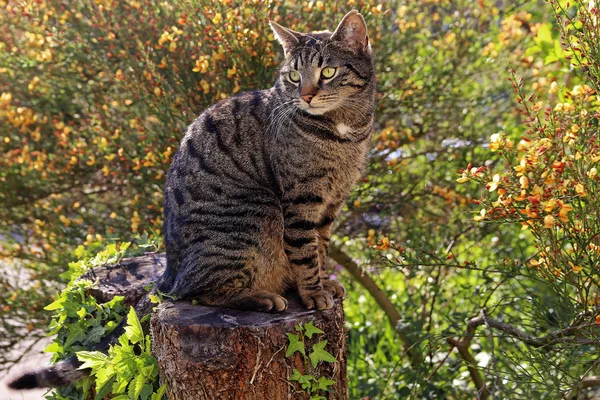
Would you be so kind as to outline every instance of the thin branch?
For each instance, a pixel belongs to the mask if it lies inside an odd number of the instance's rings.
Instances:
[[[474,335],[475,329],[479,326],[486,324],[490,327],[503,331],[509,335],[518,339],[524,343],[537,348],[547,346],[551,346],[557,343],[564,342],[571,342],[577,339],[571,336],[584,328],[597,327],[596,324],[575,325],[562,329],[554,331],[542,337],[536,337],[525,332],[511,325],[494,319],[486,318],[481,316],[472,319],[468,322],[464,337],[468,345]]]
[[[334,244],[331,244],[329,250],[329,256],[339,264],[343,266],[371,295],[384,312],[397,333],[404,344],[405,351],[413,368],[420,368],[422,360],[421,354],[415,350],[413,341],[408,336],[408,332],[398,327],[398,323],[401,319],[401,315],[389,298],[379,287],[369,274],[364,271],[344,252]]]
[[[467,342],[466,338],[461,341],[451,337],[447,339],[448,343],[456,348],[463,360],[467,363],[467,367],[472,380],[477,390],[477,400],[487,400],[489,397],[489,391],[477,366],[477,363],[470,351],[468,344],[470,340]]]

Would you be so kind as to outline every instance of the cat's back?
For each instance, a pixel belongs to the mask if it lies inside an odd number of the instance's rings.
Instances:
[[[209,201],[217,199],[228,199],[233,202],[237,197],[244,198],[250,193],[260,194],[275,191],[275,186],[265,149],[266,143],[265,134],[272,97],[271,90],[257,90],[246,92],[224,100],[208,108],[188,127],[168,174],[166,188],[167,200],[172,199],[178,208],[190,202]]]

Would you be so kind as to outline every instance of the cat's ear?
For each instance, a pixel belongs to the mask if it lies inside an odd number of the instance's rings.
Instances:
[[[275,38],[279,41],[283,48],[285,56],[289,51],[299,43],[299,38],[303,35],[300,33],[284,27],[273,21],[269,21],[269,24],[274,32]]]
[[[371,53],[371,48],[369,42],[366,23],[362,15],[357,10],[353,10],[346,14],[332,35],[331,39],[344,42],[352,49],[356,51],[363,51],[369,54]]]

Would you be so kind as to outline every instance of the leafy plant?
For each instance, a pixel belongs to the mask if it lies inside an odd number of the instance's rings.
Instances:
[[[55,312],[48,328],[48,336],[56,335],[52,343],[44,351],[53,353],[52,361],[57,362],[68,357],[75,355],[84,363],[81,368],[91,368],[92,372],[90,376],[68,387],[60,387],[46,397],[55,400],[78,398],[83,399],[101,399],[109,393],[119,399],[144,400],[149,399],[154,400],[162,398],[165,388],[158,388],[158,371],[155,358],[150,354],[150,337],[143,335],[142,327],[133,308],[129,309],[125,333],[119,337],[118,343],[110,347],[107,353],[88,350],[99,343],[118,326],[127,313],[123,296],[117,296],[105,303],[100,303],[88,292],[94,283],[86,279],[81,279],[81,275],[100,265],[117,263],[121,258],[132,253],[131,243],[114,243],[105,246],[93,245],[87,248],[80,246],[73,253],[79,260],[69,263],[69,270],[64,273],[63,277],[70,280],[65,289],[44,309]]]
[[[113,399],[122,400],[158,400],[162,399],[166,389],[166,385],[160,386],[155,392],[155,387],[158,386],[158,367],[156,359],[151,355],[151,340],[149,335],[144,335],[142,327],[133,307],[131,307],[127,317],[127,325],[124,333],[119,339],[118,344],[110,347],[107,354],[97,351],[77,351],[77,358],[83,363],[79,369],[90,368],[91,374],[95,379],[95,385],[96,399],[101,399],[108,394],[114,395]]]
[[[314,326],[313,320],[303,325],[299,324],[295,327],[296,333],[287,333],[289,343],[286,352],[286,357],[291,357],[297,352],[301,354],[305,365],[305,370],[310,370],[308,361],[310,358],[310,365],[314,371],[320,362],[334,363],[337,361],[333,355],[326,350],[327,340],[320,340],[313,344],[307,359],[305,345],[305,338],[312,339],[313,335],[321,335],[325,332]],[[293,373],[289,378],[289,381],[298,382],[302,390],[309,395],[311,400],[321,400],[326,399],[319,393],[329,391],[330,387],[336,382],[323,376],[317,378],[312,373],[303,374],[294,368]]]

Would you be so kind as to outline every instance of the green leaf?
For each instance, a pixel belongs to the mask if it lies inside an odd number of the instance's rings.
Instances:
[[[320,329],[314,326],[313,321],[308,322],[310,323],[305,324],[304,329],[305,327],[305,333],[304,333],[307,338],[312,339],[313,334],[323,334],[324,332]]]
[[[287,338],[288,336],[289,343],[288,347],[286,351],[286,357],[288,357],[292,355],[298,350],[301,354],[305,356],[305,348],[304,343],[300,341],[298,335],[289,333],[287,333]]]
[[[334,385],[336,382],[332,380],[328,379],[324,377],[320,377],[317,382],[317,387],[319,390],[328,391],[330,386]]]
[[[314,396],[312,396],[308,399],[311,400],[326,400],[326,397],[318,395]]]
[[[102,400],[110,393],[112,385],[110,384],[115,380],[114,376],[112,376],[106,381],[104,381],[102,386],[98,389],[99,384],[99,380],[97,375],[96,388],[96,395],[93,400]],[[111,373],[114,374],[114,371]]]
[[[125,329],[125,334],[128,339],[133,343],[137,343],[143,340],[144,337],[142,328],[137,316],[133,307],[131,307],[127,317],[127,322],[128,326]]]
[[[74,250],[73,255],[78,259],[82,258],[85,253],[85,249],[83,245],[80,245]]]
[[[145,384],[145,378],[143,374],[138,374],[131,382],[129,388],[129,397],[134,400],[137,400],[140,396]]]
[[[166,385],[162,385],[158,390],[156,393],[152,394],[152,396],[151,400],[162,400],[166,390]]]
[[[86,334],[85,333],[85,328],[83,327],[79,324],[74,324],[70,326],[69,327],[69,333],[65,341],[64,346],[67,347],[71,345],[77,341],[81,341],[85,339]]]
[[[88,332],[83,343],[86,346],[93,345],[99,343],[101,340],[107,329],[101,326],[96,326]]]
[[[96,382],[96,389],[98,393],[104,392],[104,389],[108,387],[108,391],[112,387],[111,383],[115,381],[115,371],[112,365],[108,364],[105,368],[95,370]]]
[[[63,308],[63,305],[67,298],[63,296],[61,296],[55,301],[45,307],[44,306],[44,310],[51,311],[61,309]]]
[[[142,389],[140,396],[142,400],[146,400],[151,396],[153,392],[153,388],[151,384],[145,384]]]
[[[304,390],[311,388],[312,384],[310,383],[316,379],[311,375],[304,375],[300,373],[297,369],[294,369],[292,374],[289,379],[289,381],[297,381],[301,386]]]
[[[63,351],[63,346],[60,344],[56,342],[53,342],[44,349],[43,351],[49,353],[59,353]]]
[[[338,362],[333,355],[324,349],[328,342],[327,340],[317,343],[312,346],[312,353],[310,353],[309,357],[311,360],[312,367],[316,367],[319,361],[323,361],[333,363]]]
[[[108,355],[98,351],[80,351],[76,353],[76,355],[79,361],[83,363],[78,369],[83,369],[90,368],[93,370],[104,367],[109,360]]]
[[[152,303],[160,304],[162,302],[160,297],[156,295],[149,295],[149,298]]]

